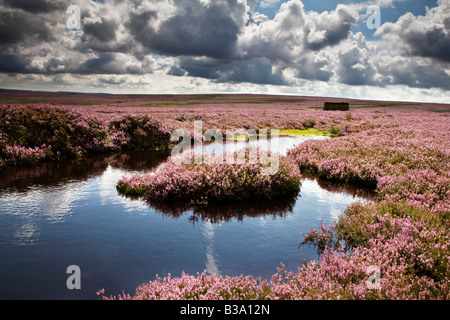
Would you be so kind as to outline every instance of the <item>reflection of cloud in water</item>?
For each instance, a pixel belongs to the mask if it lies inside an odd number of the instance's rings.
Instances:
[[[306,179],[302,181],[301,194],[301,198],[299,199],[304,199],[304,201],[310,201],[312,198],[317,203],[325,206],[327,209],[326,215],[333,219],[337,219],[342,213],[342,208],[348,206],[352,202],[359,200],[365,200],[362,198],[357,196],[343,190],[336,192],[330,191],[322,188],[316,180]]]
[[[136,173],[142,174],[142,172],[126,171],[108,166],[104,173],[98,177],[98,185],[97,187],[99,194],[100,201],[102,205],[109,205],[113,204],[122,205],[125,211],[131,213],[144,213],[148,212],[148,206],[142,201],[134,201],[133,199],[129,198],[119,195],[116,189],[117,182],[124,176],[130,177]]]
[[[4,214],[14,215],[19,217],[28,219],[42,217],[50,223],[59,223],[65,221],[70,212],[74,202],[82,199],[84,195],[83,184],[77,183],[70,183],[57,188],[41,189],[34,189],[24,193],[14,193],[4,194],[0,199],[0,204],[4,209]]]
[[[13,233],[13,243],[20,245],[31,245],[35,243],[40,234],[40,222],[45,221],[52,224],[61,223],[65,222],[71,214],[74,203],[80,200],[85,196],[83,187],[86,183],[75,182],[44,189],[36,187],[31,188],[26,192],[14,192],[10,191],[3,194],[0,198],[0,206],[2,209],[0,214],[13,216],[17,218],[16,229]]]
[[[265,150],[270,150],[274,152],[278,153],[282,155],[286,155],[288,150],[294,147],[307,140],[312,140],[310,139],[319,140],[326,139],[329,137],[321,136],[302,136],[294,137],[281,137],[269,139],[264,139],[260,138],[256,139],[249,139],[249,141],[240,141],[228,140],[224,143],[222,142],[202,143],[201,147],[196,147],[191,150],[198,151],[203,150],[210,153],[214,153],[219,154],[224,151],[233,152],[250,146],[255,147],[259,147]]]
[[[206,259],[205,264],[206,272],[211,275],[211,274],[215,274],[219,275],[220,273],[215,255],[214,248],[214,238],[215,230],[216,226],[221,226],[219,225],[215,225],[207,220],[203,225],[202,232],[206,242],[207,247],[206,248]]]
[[[119,169],[115,169],[110,166],[108,166],[101,176],[98,177],[97,187],[97,191],[99,194],[99,198],[102,205],[112,204],[110,202],[117,203],[121,203],[120,198],[121,197],[117,197],[116,185],[118,180],[120,180],[124,175],[124,171]]]
[[[37,225],[31,221],[31,222],[21,225],[15,232],[13,236],[13,241],[12,239],[13,244],[17,246],[24,245],[29,246],[35,244],[35,243],[38,238],[40,234],[39,230]]]
[[[84,191],[82,187],[79,183],[74,183],[76,184],[66,186],[64,189],[58,190],[56,194],[52,192],[51,194],[47,194],[42,198],[43,210],[47,220],[52,223],[60,223],[65,221],[71,213],[74,202],[81,200],[85,196]]]

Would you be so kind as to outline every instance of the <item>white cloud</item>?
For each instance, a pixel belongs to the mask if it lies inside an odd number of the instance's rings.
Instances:
[[[146,92],[150,90],[164,92],[240,91],[309,94],[372,94],[389,89],[398,96],[408,98],[401,90],[428,100],[434,94],[440,100],[449,88],[450,0],[439,0],[437,7],[428,10],[425,16],[415,16],[408,12],[395,22],[383,24],[376,34],[381,37],[381,41],[369,41],[360,33],[352,33],[352,26],[365,19],[367,4],[375,4],[387,8],[395,5],[396,0],[378,0],[345,5],[339,4],[334,10],[321,12],[305,11],[302,0],[284,0],[273,19],[255,11],[257,0],[194,0],[176,1],[106,0],[102,3],[88,0],[75,0],[71,2],[82,7],[82,31],[66,31],[66,3],[56,0],[38,0],[34,2],[3,0],[0,4],[0,86],[5,88],[20,87],[71,89]],[[265,0],[258,2],[260,6],[278,5],[279,0]]]
[[[266,8],[273,7],[278,4],[281,0],[262,0],[259,2],[259,6],[263,8]]]
[[[375,33],[389,42],[393,49],[400,50],[401,55],[408,55],[431,58],[446,62],[450,62],[450,0],[438,0],[438,6],[428,10],[425,16],[415,16],[409,12],[400,17],[396,23],[391,22],[383,24]]]

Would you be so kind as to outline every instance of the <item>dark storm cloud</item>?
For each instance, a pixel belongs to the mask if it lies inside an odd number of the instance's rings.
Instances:
[[[102,18],[100,22],[86,23],[83,24],[83,30],[86,34],[94,37],[101,42],[110,42],[116,40],[116,31],[120,24],[112,20],[108,20],[107,18]]]
[[[265,59],[260,58],[258,59],[254,59],[247,61],[238,61],[231,66],[225,68],[220,72],[221,76],[217,80],[220,82],[248,82],[258,84],[288,85],[288,83],[284,78],[281,71],[274,71],[271,63]]]
[[[21,11],[6,11],[4,12],[0,12],[0,44],[6,44],[19,43],[31,38],[38,41],[48,41],[52,39],[52,34],[50,29],[46,26],[44,21],[38,16]]]
[[[60,67],[64,67],[65,70],[66,68],[66,64],[64,60],[58,57],[50,57],[44,64],[44,70],[50,72],[58,70]]]
[[[417,88],[442,88],[450,91],[450,75],[444,71],[445,65],[441,63],[423,64],[416,60],[399,57],[380,67],[379,72],[389,76],[390,84],[408,85],[406,86]]]
[[[53,11],[58,10],[65,10],[68,5],[64,1],[60,0],[2,0],[5,4],[12,8],[17,8],[33,13],[44,13]]]
[[[179,67],[171,71],[173,75],[186,75],[194,77],[199,77],[213,80],[216,82],[237,82],[235,83],[248,82],[258,84],[271,84],[280,85],[287,84],[280,71],[273,71],[273,65],[266,59],[260,58],[256,58],[249,60],[242,60],[238,61],[230,60],[228,61],[209,59],[182,58]]]
[[[403,33],[401,37],[404,42],[408,45],[411,51],[411,54],[424,57],[436,58],[437,59],[446,62],[450,62],[450,33],[446,32],[443,27],[434,26],[432,30],[429,30],[425,32],[416,31],[412,31],[407,33]]]
[[[100,53],[97,57],[91,58],[87,60],[80,64],[81,65],[74,70],[73,69],[73,73],[84,74],[135,74],[142,73],[142,69],[136,68],[134,66],[130,66],[124,65],[124,61],[118,58],[117,54],[111,53]]]
[[[220,76],[218,72],[221,64],[219,62],[212,59],[208,59],[200,58],[198,59],[190,57],[179,58],[180,60],[178,67],[170,69],[170,73],[173,75],[186,75],[194,77],[199,77],[209,79],[218,79]]]
[[[448,17],[444,19],[444,26],[446,31],[449,32],[450,30],[450,17]]]
[[[29,71],[27,68],[31,61],[31,59],[13,54],[2,54],[4,53],[0,54],[0,72],[15,73],[28,73]]]
[[[129,19],[125,24],[131,36],[135,39],[140,43],[146,47],[150,46],[150,40],[153,36],[155,32],[153,25],[157,17],[157,12],[153,11],[144,11],[146,12],[134,13],[130,13]]]
[[[234,53],[238,34],[240,30],[239,23],[229,12],[236,11],[237,2],[232,0],[225,1],[221,0],[213,1],[210,5],[206,6],[197,0],[185,0],[181,1],[175,1],[176,9],[175,15],[162,22],[157,31],[151,26],[151,22],[156,16],[151,13],[130,16],[129,28],[134,37],[143,45],[149,49],[157,53],[172,56],[204,56],[218,58],[224,58],[232,56]]]
[[[328,70],[321,69],[329,63],[329,62],[323,60],[315,61],[313,57],[305,55],[298,60],[297,67],[297,71],[296,76],[299,78],[305,79],[325,81],[329,81],[331,77],[332,77],[334,73]]]
[[[358,65],[349,65],[344,62],[340,61],[342,63],[339,67],[337,71],[338,81],[341,83],[351,85],[379,85],[379,83],[375,83],[374,78],[376,71],[370,66],[361,64],[357,66]]]

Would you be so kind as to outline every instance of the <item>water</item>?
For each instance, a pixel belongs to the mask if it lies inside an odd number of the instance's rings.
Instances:
[[[136,287],[142,283],[155,279],[156,274],[178,276],[183,272],[194,275],[204,271],[233,276],[244,274],[269,279],[283,262],[288,270],[296,271],[302,261],[318,258],[314,248],[298,246],[302,240],[300,231],[305,233],[322,222],[328,224],[338,217],[350,203],[367,197],[362,190],[352,190],[308,179],[304,180],[298,197],[269,202],[249,203],[242,205],[225,205],[200,212],[184,211],[180,208],[154,208],[141,201],[119,196],[114,186],[121,177],[144,172],[161,164],[166,158],[167,154],[131,152],[118,155],[94,157],[80,161],[48,163],[30,168],[11,168],[1,171],[0,194],[0,299],[97,299],[96,291],[104,287],[106,295],[117,295],[123,292],[133,294]],[[72,264],[81,268],[81,290],[69,290],[66,285],[67,269]],[[305,138],[280,138],[280,146],[286,148],[302,142]]]

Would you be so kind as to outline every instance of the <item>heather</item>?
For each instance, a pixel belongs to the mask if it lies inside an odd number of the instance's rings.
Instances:
[[[261,175],[262,164],[219,164],[215,163],[189,164],[167,162],[157,171],[122,179],[117,186],[120,193],[144,198],[151,205],[164,210],[175,202],[183,202],[182,210],[192,209],[201,214],[205,205],[220,206],[221,202],[245,202],[249,199],[277,199],[286,194],[299,192],[301,173],[316,175],[337,185],[344,183],[366,186],[376,191],[378,198],[372,203],[354,203],[331,225],[321,225],[307,233],[299,235],[299,244],[315,246],[319,253],[319,259],[302,264],[296,272],[287,272],[282,265],[269,281],[247,276],[234,277],[204,274],[159,278],[138,287],[134,296],[124,295],[116,298],[137,299],[449,299],[449,249],[450,175],[449,158],[450,124],[446,112],[433,112],[420,109],[352,109],[351,113],[301,109],[292,105],[215,105],[143,108],[139,107],[87,106],[77,107],[42,105],[0,106],[0,166],[32,163],[52,159],[56,160],[112,151],[167,149],[171,131],[186,127],[193,135],[194,121],[202,120],[203,130],[215,128],[225,133],[225,129],[279,129],[286,134],[297,134],[304,130],[334,136],[325,140],[309,140],[291,150],[287,157],[279,157],[279,169],[276,175]],[[368,288],[370,266],[376,266],[381,270],[380,289]]]
[[[441,216],[437,217],[428,210],[402,204],[386,202],[371,204],[356,203],[349,208],[336,225],[328,227],[324,226],[305,235],[305,242],[316,244],[320,243],[325,245],[319,259],[305,263],[295,272],[288,272],[282,264],[269,281],[249,276],[232,277],[214,274],[207,276],[205,272],[196,276],[183,274],[179,277],[159,277],[138,287],[134,296],[127,294],[116,296],[104,296],[104,289],[99,292],[103,299],[225,299],[248,299],[252,300],[265,299],[275,300],[304,299],[386,299],[390,300],[431,299],[448,299],[450,295],[450,269],[448,251],[449,247],[448,217]],[[381,273],[379,288],[370,288],[367,283],[371,266],[377,266]],[[344,237],[346,241],[354,240],[350,249],[340,245]],[[337,229],[343,234],[338,234]]]
[[[72,111],[52,106],[43,105],[27,106],[1,106],[0,111],[0,166],[5,165],[27,164],[46,159],[61,159],[67,157],[77,157],[98,151],[103,151],[106,147],[104,142],[107,137],[107,133],[104,129],[101,121],[92,116],[84,116]]]
[[[352,111],[352,113],[338,113],[298,108],[292,103],[274,105],[270,103],[252,103],[250,99],[249,103],[230,103],[179,105],[175,107],[162,107],[95,105],[54,105],[50,104],[10,105],[0,105],[0,166],[6,166],[35,163],[41,161],[80,157],[98,153],[126,150],[154,150],[171,148],[170,136],[173,131],[182,128],[188,130],[194,137],[194,122],[202,120],[203,130],[213,129],[219,130],[225,138],[227,129],[242,130],[279,129],[284,134],[315,134],[339,136],[380,125],[379,121],[384,118],[382,113]]]
[[[355,290],[348,296],[349,292],[345,292],[345,285],[340,290],[337,285],[336,290],[350,298],[413,299],[448,299],[450,294],[449,279],[450,274],[449,255],[449,235],[450,217],[448,212],[433,213],[426,209],[399,202],[382,201],[378,203],[354,203],[348,208],[335,224],[328,226],[320,226],[318,230],[312,230],[304,236],[303,245],[312,244],[318,247],[323,253],[319,265],[314,265],[317,270],[327,268],[329,263],[333,262],[339,268],[340,272],[354,274],[359,267],[365,267],[359,270],[360,280],[356,281],[350,281],[348,289]],[[362,286],[362,280],[369,277],[363,273],[371,265],[379,266],[381,273],[380,290],[365,290]],[[327,281],[338,284],[349,278],[345,275],[334,278],[329,274],[323,274]],[[357,285],[360,281],[360,286],[356,291]]]
[[[112,136],[111,138],[114,145],[120,147],[121,150],[134,150],[141,151],[152,150],[169,149],[171,132],[167,130],[162,129],[160,123],[156,120],[146,115],[142,116],[126,116],[121,119],[112,121],[109,124],[109,131]]]
[[[170,158],[159,170],[142,175],[135,175],[129,178],[122,178],[117,185],[118,191],[125,195],[142,197],[149,202],[159,203],[163,202],[168,203],[175,201],[199,205],[204,205],[216,202],[231,201],[242,201],[250,199],[275,199],[283,195],[299,193],[301,176],[298,167],[286,158],[279,155],[264,152],[256,148],[247,148],[244,152],[238,151],[230,153],[234,160],[230,162],[224,160],[231,159],[230,155],[224,154],[213,155],[191,152],[187,155],[181,154]],[[276,170],[270,173],[272,163],[261,161],[250,161],[252,155],[262,155],[268,160],[276,161]],[[203,157],[201,163],[194,163],[199,157]],[[238,160],[238,156],[244,156]]]
[[[340,182],[348,182],[370,186],[376,189],[380,199],[389,199],[393,201],[405,200],[407,203],[425,206],[431,210],[450,210],[450,150],[448,142],[450,138],[450,124],[445,116],[438,116],[423,112],[410,114],[404,113],[397,113],[393,118],[386,118],[383,127],[366,130],[326,141],[308,141],[290,151],[289,155],[299,166],[301,170],[317,174],[325,178]]]
[[[336,122],[323,122],[336,128],[337,138],[319,141],[311,140],[303,143],[289,152],[288,157],[302,172],[312,174],[335,183],[347,183],[371,187],[378,193],[378,199],[373,202],[351,204],[335,223],[328,226],[322,224],[306,234],[301,234],[300,245],[313,245],[318,249],[319,259],[302,264],[296,272],[287,272],[282,264],[270,281],[262,281],[258,278],[200,274],[193,276],[183,274],[177,278],[166,277],[138,286],[135,296],[125,295],[104,299],[332,299],[448,299],[450,295],[449,243],[450,195],[449,158],[450,124],[446,115],[417,110],[391,111],[386,113],[366,112],[367,117],[356,113],[336,116]],[[380,279],[375,288],[368,281],[374,266],[380,271]],[[232,290],[238,282],[241,291]]]
[[[156,120],[148,115],[117,115],[113,117],[100,113],[95,113],[80,109],[65,106],[41,105],[0,105],[0,167],[9,166],[31,164],[47,160],[60,160],[70,158],[80,158],[94,154],[127,150],[151,150],[166,149],[170,147],[170,132],[166,129]]]

